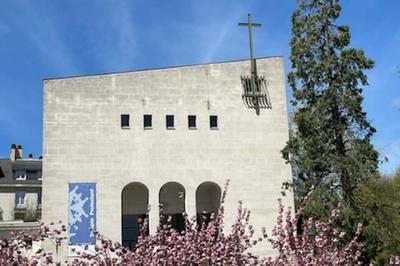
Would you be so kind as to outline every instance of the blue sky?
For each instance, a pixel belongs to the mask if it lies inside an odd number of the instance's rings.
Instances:
[[[11,143],[23,144],[25,155],[32,152],[36,158],[41,154],[42,136],[42,79],[55,77],[130,70],[248,58],[247,31],[243,28],[239,28],[236,23],[246,21],[246,13],[252,13],[254,20],[264,25],[254,32],[255,56],[281,55],[285,57],[287,72],[290,68],[289,62],[290,16],[296,6],[294,0],[279,1],[275,0],[176,0],[164,1],[148,0],[144,1],[134,0],[66,0],[62,1],[46,0],[1,0],[0,8],[0,157],[6,157]],[[339,21],[350,26],[352,35],[351,46],[363,49],[369,57],[375,60],[375,69],[368,71],[370,85],[364,89],[364,108],[377,131],[373,141],[380,153],[390,160],[380,166],[382,172],[390,173],[400,164],[400,76],[397,71],[400,66],[400,0],[370,0],[342,1],[342,14]]]

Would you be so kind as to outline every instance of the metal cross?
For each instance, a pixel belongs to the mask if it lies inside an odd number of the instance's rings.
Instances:
[[[249,41],[250,56],[251,64],[251,74],[253,75],[257,75],[257,72],[254,58],[253,54],[253,50],[252,31],[252,27],[261,27],[262,24],[258,23],[252,23],[251,20],[251,14],[248,14],[248,22],[246,23],[238,23],[239,26],[244,26],[248,27]]]
[[[237,24],[240,26],[244,26],[248,27],[249,41],[250,54],[251,70],[251,88],[253,96],[253,103],[255,107],[256,111],[256,113],[258,116],[260,111],[260,107],[256,93],[256,87],[258,83],[256,80],[258,81],[257,71],[256,62],[253,55],[253,51],[252,32],[252,27],[261,27],[261,23],[252,23],[251,20],[251,14],[248,14],[248,22],[246,23],[241,23]]]

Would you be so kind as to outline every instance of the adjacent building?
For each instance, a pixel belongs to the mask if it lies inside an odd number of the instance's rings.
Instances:
[[[41,219],[42,179],[42,162],[41,158],[35,159],[30,155],[24,159],[22,146],[18,145],[12,144],[10,148],[10,154],[9,158],[0,158],[0,236],[6,236],[9,231],[17,228],[24,229],[28,229],[31,227],[37,227],[36,222]]]

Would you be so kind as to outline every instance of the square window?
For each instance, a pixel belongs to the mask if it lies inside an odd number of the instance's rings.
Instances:
[[[174,129],[174,116],[172,115],[166,115],[166,125],[167,129]]]
[[[26,193],[21,191],[17,191],[16,193],[15,191],[15,207],[18,208],[23,208],[25,207],[26,199]]]
[[[40,171],[37,171],[37,180],[42,180],[42,171],[38,170]]]
[[[218,117],[214,115],[211,115],[210,118],[210,128],[213,129],[218,129]]]
[[[196,129],[196,116],[194,115],[189,115],[188,118],[188,125],[189,129]]]
[[[151,129],[152,127],[152,115],[144,115],[143,121],[144,123],[144,129]]]
[[[27,178],[25,179],[28,180],[37,180],[37,171],[26,171]]]
[[[129,128],[129,114],[121,114],[121,128]]]

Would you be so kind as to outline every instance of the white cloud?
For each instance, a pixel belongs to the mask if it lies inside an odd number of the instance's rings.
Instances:
[[[224,24],[222,26],[217,34],[217,38],[213,40],[212,45],[208,48],[206,53],[203,59],[201,60],[204,62],[212,62],[215,57],[215,56],[223,46],[225,39],[228,34],[232,29],[232,21],[234,21],[236,17],[237,16],[233,16],[232,18],[226,20]]]

